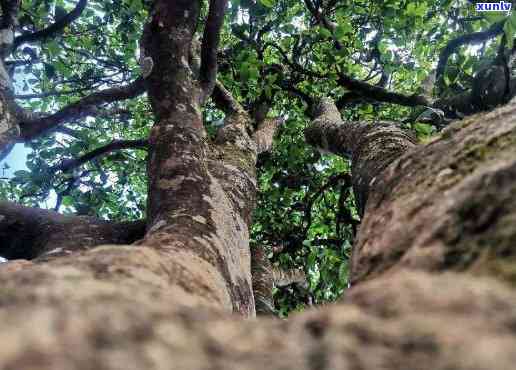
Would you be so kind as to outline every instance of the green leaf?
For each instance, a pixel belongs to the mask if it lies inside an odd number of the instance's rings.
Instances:
[[[508,21],[506,21],[503,29],[505,34],[506,40],[506,45],[508,49],[512,49],[514,44],[514,33],[515,29],[513,26],[512,22]]]
[[[70,196],[63,196],[62,201],[62,205],[65,206],[71,206],[73,203],[73,198]]]
[[[329,38],[333,35],[332,34],[328,29],[321,27],[319,27],[319,34],[324,38]]]
[[[268,8],[272,8],[275,4],[275,0],[259,0],[260,3],[264,6]]]
[[[484,16],[490,24],[496,23],[508,18],[506,12],[487,12],[483,13]]]
[[[343,22],[336,27],[335,32],[335,37],[340,40],[344,39],[348,33],[349,34],[352,33],[353,29],[351,25],[347,22]]]

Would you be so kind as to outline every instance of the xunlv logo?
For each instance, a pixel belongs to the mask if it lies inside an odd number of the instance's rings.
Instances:
[[[510,11],[513,3],[509,2],[500,1],[499,3],[476,3],[476,11],[482,12],[483,11]]]

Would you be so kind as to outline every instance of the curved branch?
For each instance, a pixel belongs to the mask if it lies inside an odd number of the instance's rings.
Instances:
[[[82,165],[87,162],[102,157],[107,154],[116,151],[126,149],[147,149],[149,145],[148,140],[142,140],[115,140],[108,144],[98,148],[78,158],[65,160],[60,164],[54,167],[53,166],[53,170],[67,172]]]
[[[25,140],[29,140],[45,133],[63,123],[68,121],[77,119],[88,116],[96,115],[102,111],[97,108],[98,105],[133,98],[141,94],[145,91],[144,82],[143,78],[139,78],[127,86],[110,88],[97,92],[91,94],[65,107],[53,114],[20,122],[21,137]]]
[[[217,81],[212,95],[212,99],[217,108],[221,110],[227,114],[232,114],[245,111],[242,106],[233,96],[230,91],[226,89],[224,85],[219,81]]]
[[[25,33],[15,38],[14,43],[14,49],[18,46],[23,43],[37,41],[54,36],[63,30],[67,26],[73,22],[81,15],[87,4],[87,0],[79,0],[76,6],[73,10],[57,20],[57,21],[48,27],[42,30],[31,33]]]

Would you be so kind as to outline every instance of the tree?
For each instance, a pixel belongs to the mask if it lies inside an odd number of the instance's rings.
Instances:
[[[395,0],[374,5],[356,0],[352,11],[343,2],[235,1],[228,7],[227,1],[156,0],[143,26],[146,10],[139,2],[90,3],[81,0],[68,13],[60,2],[53,5],[54,22],[41,29],[40,9],[50,4],[35,2],[25,9],[16,1],[2,1],[3,71],[1,145],[6,153],[19,140],[33,143],[32,173],[20,172],[3,190],[20,203],[0,202],[0,254],[11,260],[0,265],[1,368],[80,369],[172,368],[373,369],[509,369],[515,360],[514,225],[515,210],[514,101],[487,113],[472,114],[506,102],[511,96],[512,18],[463,20],[464,12],[446,2],[407,3],[403,16],[391,21],[388,12],[403,9]],[[307,278],[313,286],[313,271],[343,271],[341,260],[353,240],[349,289],[341,302],[293,316],[286,321],[271,318],[250,319],[256,314],[274,311],[272,296],[276,270],[267,256],[272,250],[290,268],[305,257]],[[400,81],[393,78],[395,58],[411,58],[388,44],[411,34],[412,24],[424,36],[463,22],[477,32],[461,41],[447,33],[436,74],[440,95],[434,100],[425,85],[410,93],[399,92],[427,77],[399,67]],[[473,66],[481,64],[459,53],[460,72],[442,68],[451,53],[467,41],[487,40],[503,33],[499,42],[486,45],[482,56],[492,60],[469,81],[470,90],[450,96]],[[7,66],[29,64],[26,75],[35,76],[35,102],[21,108]],[[322,158],[306,146],[278,161],[270,150],[275,134],[279,152],[297,146],[290,129],[316,149],[350,159],[350,174],[347,162],[331,157]],[[345,284],[345,271],[333,285],[295,291],[296,299],[334,299]],[[146,209],[137,206],[144,199],[136,190],[146,183],[131,175],[148,151]],[[266,210],[267,196],[282,202],[289,195],[293,217],[277,219],[276,209]],[[360,80],[349,74],[356,49],[372,75]],[[48,89],[58,71],[76,80],[74,88]],[[132,72],[135,32],[140,24],[140,77]],[[50,197],[55,192],[56,210],[65,207],[65,214],[31,207]],[[331,212],[316,204],[329,190],[338,210]],[[107,36],[95,31],[91,42],[91,21],[106,22]],[[23,51],[28,59],[18,60],[17,47],[40,41],[42,46]],[[123,139],[110,119],[128,120]],[[133,81],[121,87],[112,87],[108,71],[117,70],[110,78]],[[272,167],[287,163],[283,175],[272,181]],[[441,6],[451,15],[434,30]],[[48,116],[33,110],[58,105],[58,111]],[[410,107],[414,111],[379,106],[380,101]],[[312,256],[318,244],[325,247],[324,261]],[[288,281],[305,280],[305,275],[290,271]],[[304,20],[317,27],[317,34],[302,27]],[[318,166],[330,175],[311,178]],[[356,45],[355,32],[371,45]],[[502,79],[504,90],[491,82],[495,76]],[[106,51],[107,59],[91,51],[96,47]],[[67,68],[65,54],[79,67]],[[492,21],[487,32],[473,29]],[[373,113],[383,120],[366,124]],[[279,187],[298,191],[279,195]],[[332,230],[321,225],[333,217]],[[431,52],[422,48],[414,60]],[[289,229],[293,238],[277,237]],[[83,55],[95,61],[83,66]],[[132,158],[123,150],[138,149]],[[408,111],[414,118],[400,123]],[[286,312],[297,305],[285,301]],[[268,176],[269,187],[258,189]],[[264,222],[267,210],[275,219]],[[150,104],[137,97],[145,92]],[[427,134],[448,126],[431,138]],[[75,138],[68,147],[63,137]],[[304,131],[302,116],[310,121]],[[103,36],[110,48],[101,48]]]

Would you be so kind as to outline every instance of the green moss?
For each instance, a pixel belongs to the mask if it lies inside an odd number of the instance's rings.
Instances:
[[[447,164],[447,168],[441,168],[437,174],[429,175],[421,179],[426,182],[428,187],[433,186],[435,181],[439,178],[439,183],[436,188],[440,191],[448,189],[452,187],[477,168],[487,161],[493,160],[500,156],[501,151],[505,153],[502,155],[516,155],[516,131],[511,133],[497,137],[488,142],[481,142],[480,139],[472,140],[468,143],[465,143],[463,148],[457,156],[451,159]],[[443,170],[450,169],[449,173],[444,176],[438,176]],[[405,190],[404,193],[408,192],[412,192],[414,188]],[[414,186],[421,186],[419,182]],[[434,158],[437,153],[433,153]]]
[[[242,149],[230,144],[225,144],[221,149],[221,158],[224,163],[240,168],[247,173],[254,175],[256,171],[256,155],[250,150],[242,150]]]
[[[489,261],[484,268],[481,269],[481,272],[492,277],[510,284],[511,286],[516,287],[516,256],[508,259],[498,259]]]

